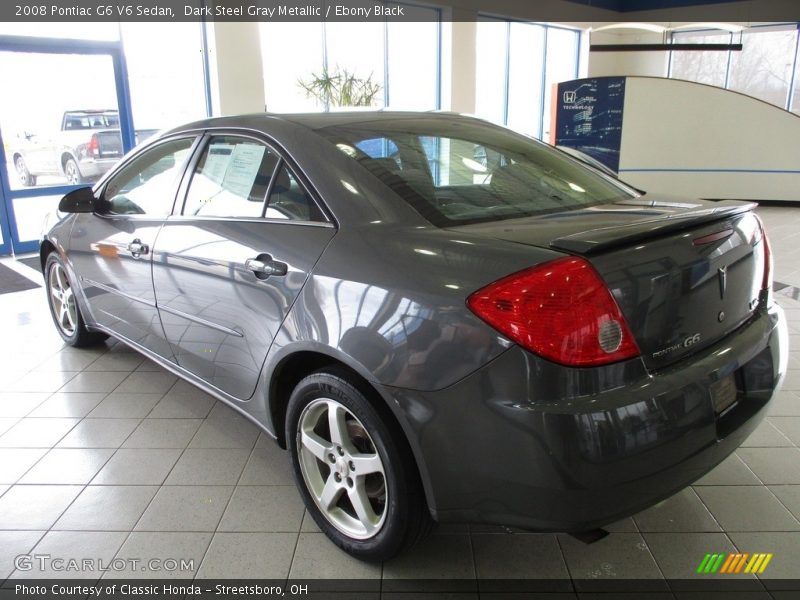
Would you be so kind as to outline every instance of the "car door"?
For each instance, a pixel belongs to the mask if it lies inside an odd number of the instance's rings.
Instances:
[[[93,214],[80,214],[72,231],[70,253],[94,321],[135,343],[164,357],[172,359],[170,347],[165,340],[155,303],[152,281],[152,250],[159,231],[173,207],[180,179],[185,169],[198,136],[193,135],[168,139],[136,155],[110,177],[99,192],[98,210]]]
[[[167,339],[178,364],[215,387],[236,398],[245,400],[251,397],[268,350],[282,322],[299,293],[309,273],[336,231],[297,173],[271,145],[258,137],[229,133],[209,135],[183,186],[184,203],[181,213],[167,219],[154,248],[154,284],[157,303]]]

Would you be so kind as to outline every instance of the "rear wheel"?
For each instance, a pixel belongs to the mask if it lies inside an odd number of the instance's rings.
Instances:
[[[294,468],[294,476],[307,508],[317,524],[335,544],[357,558],[374,561],[389,559],[424,536],[430,528],[431,522],[414,462],[399,432],[386,421],[344,371],[332,370],[312,374],[301,381],[292,393],[287,410],[286,437]]]
[[[83,182],[83,178],[77,163],[74,158],[68,158],[64,165],[64,170],[65,176],[69,184],[79,184]]]
[[[102,333],[90,331],[86,329],[70,280],[63,262],[57,253],[53,252],[48,256],[45,267],[45,277],[47,296],[51,314],[58,332],[67,344],[76,347],[82,347],[97,344],[105,340],[108,336]]]

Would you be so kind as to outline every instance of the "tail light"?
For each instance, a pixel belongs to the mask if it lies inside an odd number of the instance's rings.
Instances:
[[[763,222],[759,216],[755,215],[759,225],[759,236],[754,240],[753,244],[763,243],[764,265],[764,269],[761,287],[762,292],[766,293],[766,298],[767,306],[772,305],[772,294],[773,280],[774,260],[769,240],[764,227]]]
[[[87,145],[87,153],[93,156],[99,155],[99,142],[97,134],[92,134],[92,135]]]
[[[773,284],[773,275],[774,261],[770,242],[765,230],[764,230],[762,224],[762,237],[764,245],[764,258],[765,262],[764,269],[764,273],[762,283],[762,289],[768,290],[772,290]]]
[[[467,300],[468,307],[480,318],[513,341],[544,358],[564,365],[579,367],[603,365],[636,357],[640,352],[617,304],[604,282],[587,261],[577,257],[565,257],[513,274],[476,291]]]

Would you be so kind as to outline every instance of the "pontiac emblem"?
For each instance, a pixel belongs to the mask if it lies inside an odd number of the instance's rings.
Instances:
[[[721,301],[724,297],[726,292],[727,282],[727,266],[718,268],[718,278],[720,297]]]

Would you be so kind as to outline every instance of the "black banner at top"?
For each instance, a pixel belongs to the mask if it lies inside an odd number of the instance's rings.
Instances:
[[[796,0],[751,0],[743,2],[721,2],[717,0],[634,0],[546,0],[541,2],[528,0],[435,0],[416,2],[398,2],[383,0],[1,0],[0,5],[0,22],[92,22],[249,21],[342,21],[361,22],[380,21],[401,22],[451,20],[461,21],[478,19],[480,15],[504,16],[522,20],[568,22],[671,21],[800,22],[800,2]]]

